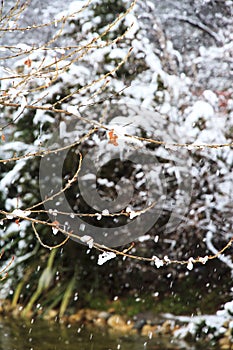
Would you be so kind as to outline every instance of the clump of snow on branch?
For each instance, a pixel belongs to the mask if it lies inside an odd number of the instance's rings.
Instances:
[[[103,265],[106,262],[116,257],[116,254],[113,252],[104,252],[98,256],[98,260],[97,264],[99,265]]]

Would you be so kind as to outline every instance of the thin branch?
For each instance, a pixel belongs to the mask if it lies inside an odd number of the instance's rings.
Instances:
[[[43,243],[35,227],[35,223],[33,221],[32,223],[32,227],[37,239],[38,239],[39,243],[45,248],[50,249],[50,250],[58,248],[62,246],[68,241],[70,237],[68,236],[60,243],[56,245],[52,246],[46,245],[48,244]]]
[[[7,271],[13,262],[14,260],[14,256],[12,256],[11,260],[6,264],[2,270],[0,270],[0,281],[4,280],[8,275],[8,272]],[[0,259],[1,259],[4,252],[1,252],[0,255]]]
[[[58,196],[63,193],[69,188],[71,187],[73,183],[77,181],[78,175],[81,169],[82,161],[82,155],[79,151],[79,157],[80,155],[78,168],[76,171],[72,178],[73,179],[68,180],[67,184],[61,190],[49,197],[48,197],[42,201],[34,205],[27,209],[27,210],[31,211],[31,209],[33,209],[46,203],[47,202],[52,200]]]
[[[59,226],[59,223],[51,223],[41,220],[35,219],[28,217],[13,214],[15,212],[7,212],[0,210],[0,214],[7,216],[11,216],[31,222],[32,226],[37,238],[41,244],[45,247],[49,249],[54,249],[61,246],[65,244],[68,239],[73,237],[83,243],[82,236],[73,233],[73,231],[70,232],[66,230]],[[128,253],[129,249],[124,250],[122,251],[99,244],[94,242],[93,245],[94,248],[102,252],[111,252],[118,256],[122,256],[126,258],[147,262],[152,262],[156,263],[158,260],[160,264],[159,267],[166,266],[172,264],[185,265],[189,266],[197,263],[206,264],[207,260],[212,260],[217,258],[224,253],[228,249],[232,246],[233,242],[233,236],[225,246],[214,255],[199,256],[195,258],[191,257],[187,260],[183,260],[171,259],[166,256],[160,259],[154,256],[150,257],[146,257],[130,254]],[[47,245],[42,242],[38,233],[35,228],[35,224],[41,224],[47,226],[56,228],[59,232],[63,233],[67,238],[62,242],[57,245],[53,246]]]
[[[220,44],[223,44],[222,40],[219,35],[208,27],[208,26],[201,22],[192,18],[190,17],[192,16],[174,15],[169,15],[165,17],[168,19],[173,19],[181,21],[188,23],[197,28],[200,29],[205,32],[213,38],[214,38],[215,41]]]

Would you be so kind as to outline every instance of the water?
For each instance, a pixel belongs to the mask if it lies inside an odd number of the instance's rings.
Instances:
[[[169,338],[163,338],[157,337],[150,339],[138,335],[132,336],[120,336],[115,334],[111,334],[106,330],[94,329],[86,326],[72,325],[60,325],[56,323],[50,323],[45,321],[37,320],[32,321],[28,320],[27,322],[20,319],[4,318],[0,319],[0,350],[39,350],[43,349],[48,350],[132,350],[207,350],[207,345],[204,346],[192,344],[188,344],[181,340],[174,341]]]

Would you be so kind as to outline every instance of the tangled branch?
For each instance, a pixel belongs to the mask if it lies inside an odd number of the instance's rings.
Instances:
[[[121,95],[131,85],[126,83],[124,88],[114,93],[107,91],[107,97],[103,98],[102,94],[106,91],[112,79],[130,59],[134,48],[127,49],[127,53],[117,61],[114,67],[110,67],[107,72],[93,78],[87,83],[72,89],[55,100],[47,101],[50,87],[55,85],[62,75],[68,72],[74,66],[85,59],[94,50],[100,50],[114,46],[125,40],[133,26],[133,23],[126,28],[123,33],[114,38],[104,38],[120,24],[133,9],[138,1],[133,0],[125,11],[117,15],[112,22],[105,26],[101,33],[91,35],[79,45],[62,46],[57,44],[58,39],[62,37],[66,24],[89,7],[92,1],[88,0],[79,10],[71,14],[53,20],[45,24],[35,24],[28,27],[21,27],[17,25],[17,21],[27,6],[27,0],[22,7],[18,0],[13,8],[4,15],[2,6],[0,32],[4,33],[37,30],[46,27],[61,26],[48,42],[32,46],[28,45],[23,47],[6,45],[2,48],[8,53],[1,59],[10,62],[16,59],[22,60],[22,67],[16,69],[7,67],[4,75],[0,79],[5,88],[1,90],[0,105],[6,110],[16,112],[16,116],[11,120],[4,120],[0,128],[2,144],[6,141],[5,133],[9,132],[10,127],[14,128],[22,116],[31,111],[35,112],[40,111],[47,112],[53,116],[66,116],[85,124],[89,130],[76,140],[65,145],[52,148],[44,148],[40,145],[27,152],[15,152],[10,157],[8,152],[6,158],[0,160],[0,164],[5,165],[27,159],[46,156],[69,150],[90,140],[93,135],[104,133],[109,143],[117,147],[119,135],[114,127],[101,119],[96,120],[83,116],[80,111],[82,107],[98,106]],[[209,260],[216,259],[232,246],[233,238],[229,240],[227,244],[215,254],[195,257],[184,260],[171,259],[166,256],[160,258],[156,256],[146,257],[130,254],[134,244],[123,250],[117,250],[95,242],[92,236],[82,235],[78,232],[69,231],[57,221],[49,222],[38,218],[40,214],[52,214],[53,210],[49,211],[40,208],[45,204],[66,193],[77,181],[81,170],[83,158],[82,153],[78,151],[79,161],[78,166],[71,179],[67,181],[63,187],[43,200],[24,209],[16,209],[12,211],[0,210],[2,221],[5,225],[12,220],[17,223],[20,231],[20,222],[25,221],[31,224],[34,234],[42,246],[49,249],[54,249],[63,246],[70,238],[74,238],[89,247],[97,249],[101,254],[100,264],[116,256],[152,263],[158,268],[172,264],[185,265],[191,270],[195,263],[205,264]],[[233,148],[233,142],[217,143],[169,142],[151,137],[134,135],[126,132],[120,135],[127,141],[141,141],[141,147],[145,149],[148,145],[157,146],[162,146],[166,149],[174,151],[179,147],[189,150]],[[108,217],[112,218],[123,217],[132,220],[136,217],[142,216],[153,208],[156,203],[152,203],[139,210],[129,210],[125,209],[118,212],[72,213],[75,217],[93,218]],[[48,227],[50,231],[62,233],[66,238],[59,243],[52,246],[44,243],[37,228],[38,224]],[[64,103],[68,103],[73,97],[75,101],[75,107],[64,108]],[[57,209],[56,213],[65,217],[71,214]],[[0,272],[4,276],[12,261]],[[88,96],[87,103],[83,102],[82,97],[84,93]],[[10,25],[13,18],[15,25]],[[200,28],[207,31],[207,27]],[[213,37],[213,32],[208,31]],[[187,20],[181,17],[180,20]],[[42,59],[38,58],[43,55]]]
[[[3,279],[7,278],[8,274],[8,270],[13,262],[14,260],[14,256],[12,256],[12,257],[8,263],[0,270],[0,281],[5,280]],[[4,253],[3,250],[0,254],[0,261]]]

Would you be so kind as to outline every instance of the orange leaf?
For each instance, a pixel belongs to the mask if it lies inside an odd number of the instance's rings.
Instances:
[[[117,143],[118,136],[114,133],[114,129],[111,129],[108,133],[109,143],[115,145],[113,146],[118,146],[118,141]]]
[[[51,223],[55,226],[59,226],[60,223],[56,220]]]
[[[5,142],[6,138],[5,140],[5,135],[3,133],[1,136],[1,141],[4,142]]]
[[[29,59],[25,60],[24,64],[28,66],[28,68],[30,68],[32,63],[32,61],[28,58]]]
[[[20,219],[16,219],[15,222],[19,227],[20,225]]]

